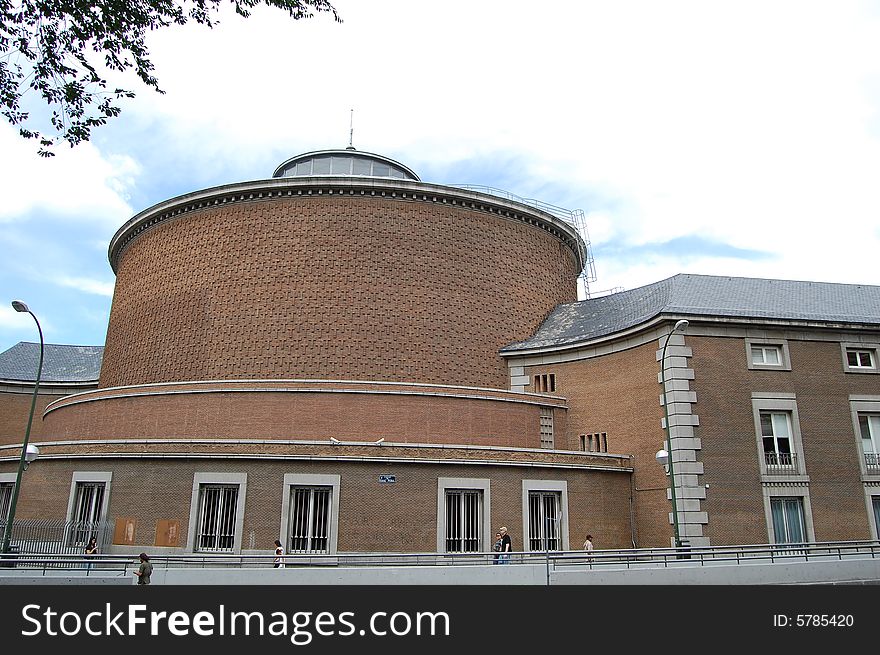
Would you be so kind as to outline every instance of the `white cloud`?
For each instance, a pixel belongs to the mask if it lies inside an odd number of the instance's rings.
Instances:
[[[53,282],[63,287],[75,289],[82,292],[97,295],[108,297],[112,297],[115,284],[113,281],[105,281],[88,278],[66,276],[62,275],[57,277],[51,278]]]
[[[127,201],[127,193],[134,183],[139,165],[128,155],[104,155],[91,143],[84,143],[72,149],[62,145],[55,147],[56,157],[42,158],[36,155],[38,145],[34,140],[22,140],[13,128],[3,122],[0,127],[0,172],[4,187],[14,192],[5,192],[3,202],[0,206],[0,223],[15,221],[32,212],[48,212],[77,222],[119,225],[133,213]]]

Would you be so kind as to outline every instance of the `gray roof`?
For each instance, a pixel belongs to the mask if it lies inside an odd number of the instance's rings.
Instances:
[[[501,352],[505,353],[570,345],[610,335],[646,322],[662,314],[684,316],[779,320],[819,323],[854,324],[880,326],[880,286],[680,274],[670,278],[632,290],[578,302],[561,304],[554,308],[532,337],[505,347]]]
[[[96,382],[99,378],[104,346],[88,346],[45,344],[41,382]],[[27,342],[20,342],[0,354],[0,380],[33,382],[36,377],[36,371],[39,360],[39,343]]]

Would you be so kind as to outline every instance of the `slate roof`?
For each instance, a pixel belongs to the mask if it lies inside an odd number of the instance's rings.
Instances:
[[[609,335],[646,322],[662,314],[681,316],[784,320],[818,323],[835,323],[880,326],[880,286],[680,274],[652,284],[619,293],[578,302],[561,304],[554,308],[533,336],[526,340],[508,345],[500,352],[508,353],[534,349],[570,345]]]
[[[41,382],[96,382],[99,378],[104,346],[88,346],[45,344]],[[20,342],[0,354],[0,380],[33,382],[36,377],[36,370],[39,359],[39,343],[27,342]]]

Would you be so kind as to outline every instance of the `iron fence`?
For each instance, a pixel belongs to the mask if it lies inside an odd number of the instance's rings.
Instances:
[[[68,521],[61,519],[25,519],[15,520],[11,531],[10,552],[22,555],[83,555],[86,544],[90,538],[95,538],[99,553],[104,551],[112,542],[114,525],[111,521],[93,522]],[[6,521],[0,521],[0,538],[5,537]]]

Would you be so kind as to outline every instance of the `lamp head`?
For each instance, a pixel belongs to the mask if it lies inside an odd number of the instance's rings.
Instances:
[[[660,465],[665,467],[668,462],[668,453],[664,448],[656,452],[655,458]]]
[[[672,331],[682,331],[686,330],[689,324],[689,320],[683,319],[678,321],[677,321]]]
[[[34,445],[29,444],[26,448],[25,453],[25,470],[27,466],[39,457],[40,451],[38,447]]]
[[[13,300],[11,304],[16,312],[29,312],[29,308],[24,302],[17,300]]]

